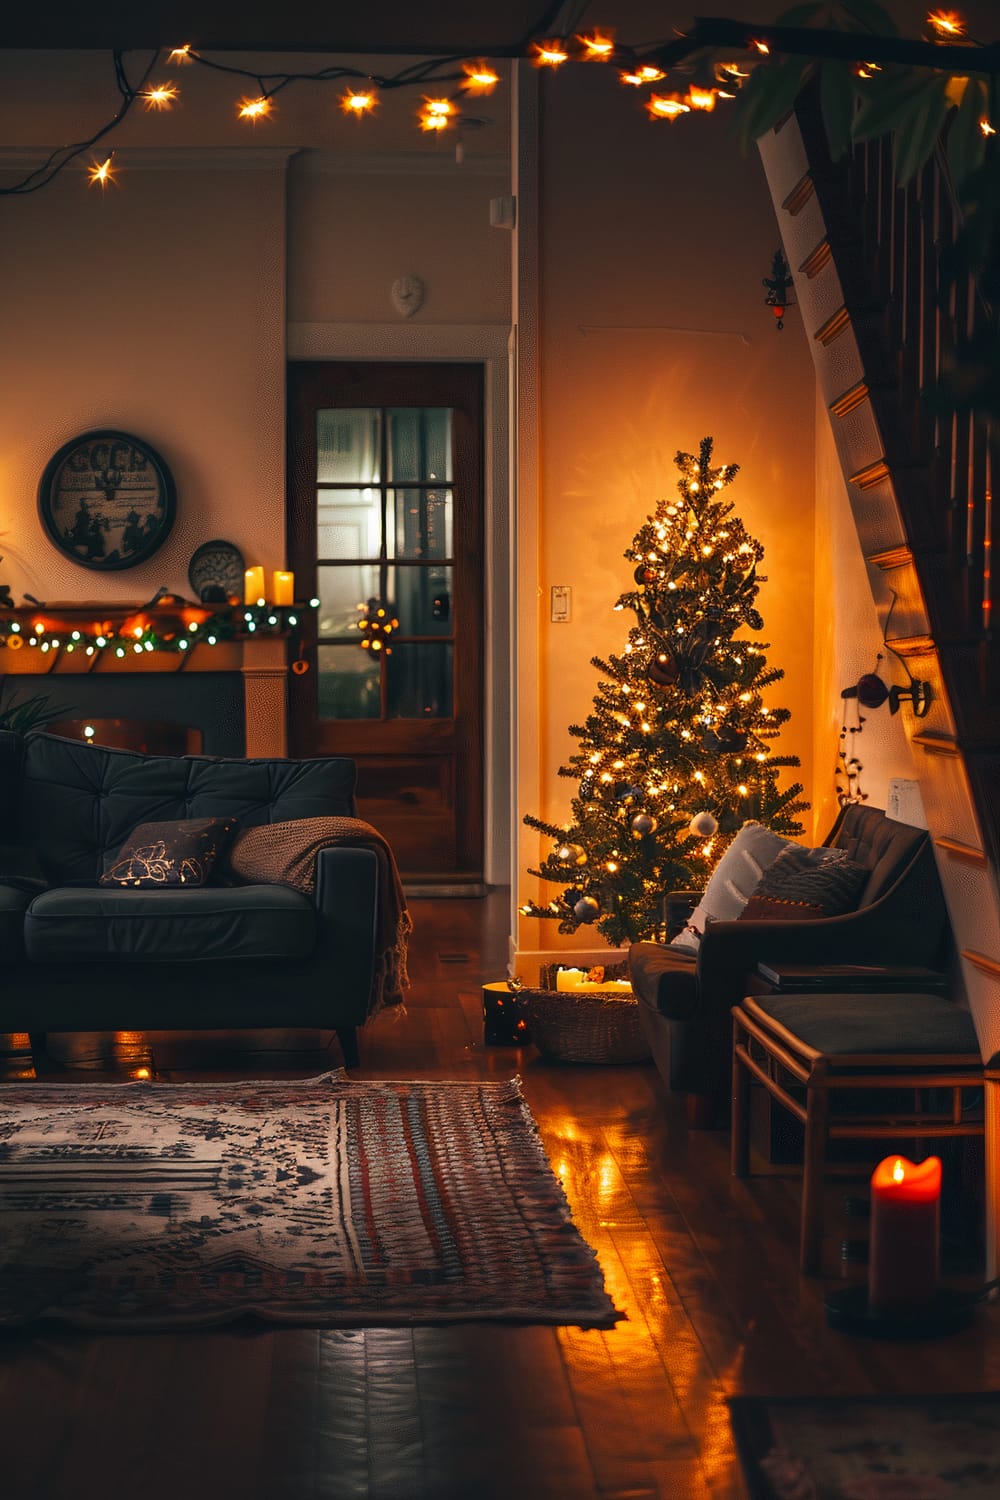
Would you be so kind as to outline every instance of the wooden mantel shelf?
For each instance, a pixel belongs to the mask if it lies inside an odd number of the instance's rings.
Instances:
[[[289,612],[298,621],[310,607],[305,604],[282,608],[220,605],[207,606],[182,599],[152,605],[108,602],[57,603],[0,610],[0,675],[53,675],[247,671],[286,671],[287,643],[294,632],[290,627]],[[244,616],[250,607],[256,628],[250,631]]]

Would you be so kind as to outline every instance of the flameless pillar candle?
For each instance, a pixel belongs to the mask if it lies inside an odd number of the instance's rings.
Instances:
[[[279,606],[287,606],[294,604],[294,573],[286,571],[275,571],[272,575],[272,603]]]
[[[245,570],[244,579],[244,604],[256,604],[265,598],[264,568],[261,566],[253,566]]]
[[[941,1160],[932,1156],[917,1165],[901,1157],[889,1157],[877,1165],[871,1179],[869,1278],[869,1309],[875,1315],[918,1313],[929,1305],[937,1288],[939,1268]]]

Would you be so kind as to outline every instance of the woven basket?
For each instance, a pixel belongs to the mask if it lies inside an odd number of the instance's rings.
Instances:
[[[646,1060],[651,1054],[640,1025],[638,1004],[634,996],[617,991],[558,991],[554,988],[557,965],[544,965],[540,976],[543,988],[522,990],[517,994],[518,1007],[527,1024],[532,1042],[544,1056],[556,1061],[603,1064],[619,1064]],[[605,979],[627,978],[627,963],[605,965]]]

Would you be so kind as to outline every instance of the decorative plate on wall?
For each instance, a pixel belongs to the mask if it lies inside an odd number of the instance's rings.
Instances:
[[[92,570],[113,571],[133,567],[147,560],[164,542],[173,524],[177,500],[173,479],[160,455],[145,441],[120,431],[102,430],[84,433],[62,446],[47,464],[40,483],[38,503],[41,519],[52,543],[73,561]]]
[[[244,565],[243,555],[234,544],[223,540],[210,540],[198,547],[189,562],[188,577],[196,598],[204,602],[220,603],[225,602],[235,596],[238,602],[243,599]]]

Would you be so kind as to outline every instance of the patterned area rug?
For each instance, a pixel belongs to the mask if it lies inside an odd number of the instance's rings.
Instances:
[[[736,1397],[729,1400],[733,1431],[744,1472],[749,1500],[954,1500],[995,1500],[1000,1493],[1000,1392],[957,1395],[810,1399]]]
[[[368,1326],[493,1319],[607,1328],[618,1320],[593,1252],[576,1230],[516,1079],[503,1083],[353,1082],[337,1071],[306,1081],[223,1084],[0,1085],[0,1328],[53,1318],[89,1329],[142,1329],[219,1324],[243,1316],[314,1326]]]

